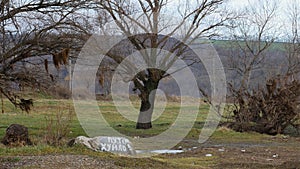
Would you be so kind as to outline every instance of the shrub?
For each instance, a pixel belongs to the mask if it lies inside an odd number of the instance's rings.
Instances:
[[[239,91],[235,91],[233,88],[234,99],[233,122],[231,126],[234,130],[242,132],[245,131],[255,131],[260,133],[264,133],[272,135],[279,134],[283,133],[284,129],[290,126],[294,126],[296,128],[297,124],[295,123],[299,122],[300,117],[299,113],[300,113],[299,101],[300,95],[300,84],[299,80],[284,78],[278,78],[272,78],[268,80],[264,87],[251,92],[247,90]]]
[[[58,85],[56,85],[51,87],[47,90],[47,94],[48,93],[52,96],[57,99],[67,99],[71,98],[71,94],[72,94],[70,90],[68,88]]]
[[[61,145],[65,137],[66,139],[67,134],[70,133],[70,128],[74,115],[73,111],[69,110],[67,111],[58,111],[58,113],[54,115],[48,115],[50,116],[46,117],[45,130],[44,128],[45,133],[44,135],[45,141],[47,144],[55,146]]]

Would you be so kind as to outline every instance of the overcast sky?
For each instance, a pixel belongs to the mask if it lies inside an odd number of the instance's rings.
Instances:
[[[270,8],[272,4],[276,3],[277,7],[274,18],[273,18],[271,22],[272,26],[272,29],[278,30],[279,34],[281,34],[279,38],[282,39],[282,37],[286,37],[286,33],[291,31],[291,22],[288,15],[291,10],[289,9],[293,3],[299,6],[299,12],[300,10],[300,0],[228,0],[225,3],[227,9],[233,9],[237,11],[241,11],[245,8],[251,6],[256,10],[258,9],[262,9],[261,7],[263,3],[268,7]],[[184,0],[169,0],[169,1],[171,5],[169,6],[178,6],[179,3],[184,4],[187,2],[193,3],[193,1],[196,2],[199,0],[188,0],[190,1]],[[298,27],[300,27],[300,15],[299,13],[298,23]],[[180,5],[183,6],[185,5]]]

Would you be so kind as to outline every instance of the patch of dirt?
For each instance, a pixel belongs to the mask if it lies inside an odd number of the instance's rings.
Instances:
[[[220,161],[219,167],[226,168],[293,168],[294,164],[299,164],[295,166],[300,167],[300,153],[299,149],[287,149],[283,147],[272,148],[268,147],[248,147],[246,148],[231,148],[227,149],[223,152],[218,154]]]
[[[55,169],[59,168],[78,169],[84,168],[85,169],[104,168],[102,169],[109,168],[114,168],[118,167],[114,165],[113,162],[105,161],[95,158],[83,155],[47,155],[43,156],[27,156],[5,157],[1,157],[0,160],[0,167],[1,169],[22,168],[40,168]]]
[[[254,168],[259,169],[300,169],[300,140],[296,139],[292,139],[292,141],[279,141],[275,143],[273,142],[269,145],[265,143],[263,144],[250,144],[252,143],[247,144],[243,143],[235,144],[213,144],[203,145],[198,148],[191,151],[179,154],[171,155],[165,155],[165,157],[170,158],[185,158],[192,157],[204,159],[207,159],[207,161],[214,160],[215,165],[208,168],[236,169],[234,168],[245,169],[250,169]]]

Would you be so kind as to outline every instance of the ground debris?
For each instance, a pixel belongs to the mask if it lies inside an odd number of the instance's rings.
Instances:
[[[47,155],[43,156],[29,156],[7,157],[0,157],[0,168],[3,169],[20,168],[18,167],[27,168],[47,168],[51,169],[62,168],[74,169],[81,168],[89,169],[100,168],[113,168],[116,166],[111,162],[109,162],[98,159],[84,155]]]

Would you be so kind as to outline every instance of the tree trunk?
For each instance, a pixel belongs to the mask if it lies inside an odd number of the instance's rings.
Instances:
[[[146,84],[147,90],[147,92],[142,93],[140,97],[141,99],[141,103],[140,112],[138,118],[137,124],[136,125],[136,129],[148,129],[152,128],[152,116],[154,107],[154,103],[155,99],[156,91],[158,84],[158,82],[150,82]]]

